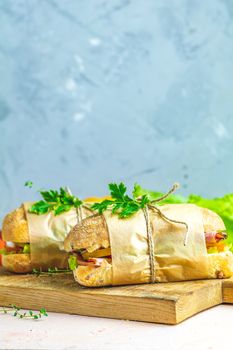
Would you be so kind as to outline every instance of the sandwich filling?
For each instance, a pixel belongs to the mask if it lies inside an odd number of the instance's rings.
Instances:
[[[30,254],[30,244],[28,243],[16,243],[8,241],[6,241],[5,243],[4,241],[4,246],[1,250],[0,248],[0,254],[4,255],[15,254]]]
[[[101,266],[104,261],[111,263],[112,258],[111,255],[111,247],[101,247],[101,248],[90,252],[90,249],[84,249],[72,250],[71,252],[72,258],[68,261],[71,262],[70,267],[73,270],[80,265],[81,266],[87,266],[96,268]],[[226,232],[220,231],[214,231],[210,232],[205,232],[205,239],[207,251],[208,254],[211,254],[223,252],[229,250],[228,245],[226,241],[227,236]]]
[[[207,250],[208,254],[211,254],[223,252],[229,250],[229,247],[226,241],[227,237],[227,233],[223,231],[217,231],[219,232],[213,231],[211,232],[205,232],[205,238]]]
[[[72,267],[77,267],[78,265],[83,266],[100,267],[102,264],[104,260],[110,263],[112,259],[111,254],[111,248],[109,247],[107,248],[102,248],[97,250],[90,253],[85,249],[76,250],[71,252],[72,256],[71,260],[73,265],[75,266],[70,266],[71,269],[75,269]]]

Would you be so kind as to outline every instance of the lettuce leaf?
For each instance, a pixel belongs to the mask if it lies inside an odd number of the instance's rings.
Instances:
[[[153,191],[142,188],[139,184],[135,184],[134,187],[133,194],[134,198],[139,197],[145,195],[147,195],[150,200],[154,200],[159,198],[164,195],[164,193],[158,192]],[[180,195],[172,194],[161,202],[161,204],[159,201],[158,205],[163,204],[168,204],[183,203],[187,203],[187,198],[184,197]]]
[[[73,271],[77,269],[76,268],[78,267],[77,259],[76,256],[72,255],[70,255],[68,259],[68,261],[69,269]]]

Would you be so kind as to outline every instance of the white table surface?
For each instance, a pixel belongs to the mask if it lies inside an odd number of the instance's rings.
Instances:
[[[203,312],[191,318],[176,326],[171,326],[138,322],[79,316],[50,313],[48,317],[38,321],[20,319],[16,319],[9,315],[0,315],[0,349],[54,349],[103,350],[111,349],[124,350],[122,349],[145,350],[149,349],[158,350],[188,350],[192,349],[203,350],[218,350],[233,349],[233,305],[221,305]]]

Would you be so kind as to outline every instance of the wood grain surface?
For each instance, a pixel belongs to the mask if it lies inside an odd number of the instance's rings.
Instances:
[[[229,304],[233,303],[233,276],[232,278],[224,280],[223,279],[222,288],[222,297],[223,303],[229,303]]]
[[[78,285],[74,280],[72,274],[64,274],[50,275],[44,274],[39,276],[33,275],[15,275],[1,271],[0,272],[0,306],[7,306],[10,304],[16,304],[22,308],[31,309],[37,309],[44,307],[49,311],[74,314],[151,322],[170,324],[176,324],[201,311],[222,303],[233,303],[233,279],[227,280],[212,280],[154,284],[101,288],[85,288]]]

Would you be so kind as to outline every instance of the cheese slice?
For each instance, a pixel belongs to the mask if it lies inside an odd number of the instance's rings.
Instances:
[[[104,249],[100,249],[90,253],[86,251],[82,253],[82,257],[86,260],[88,260],[90,258],[99,258],[109,256],[111,255],[111,248],[106,248]]]

